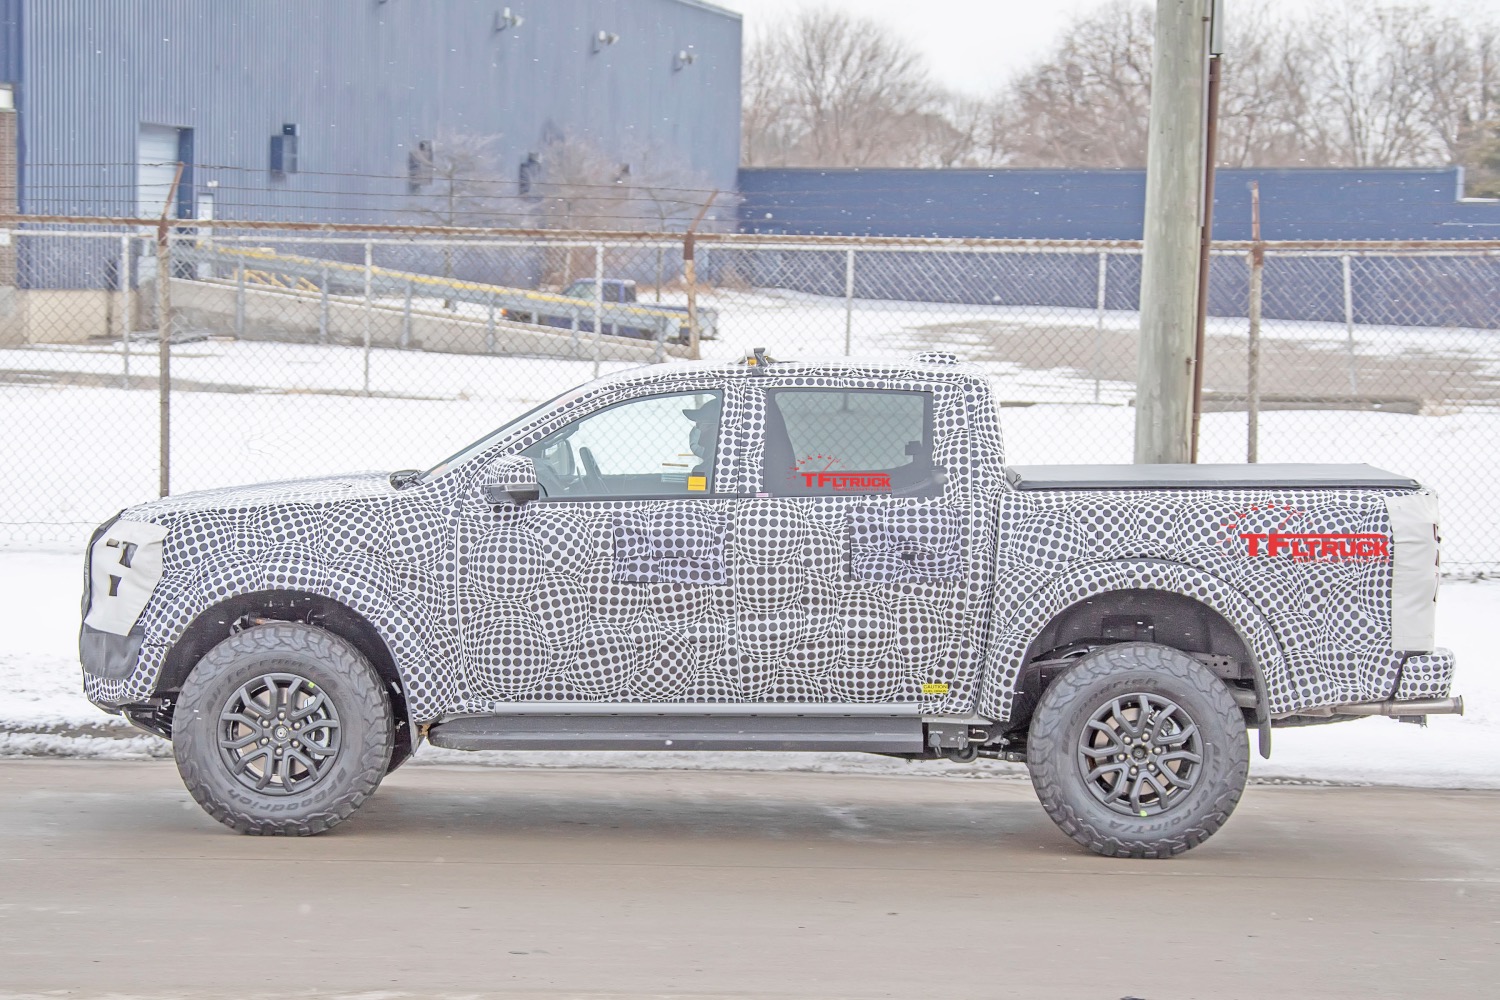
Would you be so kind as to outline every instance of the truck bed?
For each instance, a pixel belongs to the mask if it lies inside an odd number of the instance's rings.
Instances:
[[[1194,489],[1336,488],[1409,489],[1419,485],[1415,480],[1364,464],[1120,464],[1116,465],[1023,465],[1007,467],[1007,480],[1017,490]]]

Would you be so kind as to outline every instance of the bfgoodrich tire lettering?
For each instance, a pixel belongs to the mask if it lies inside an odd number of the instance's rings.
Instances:
[[[1102,855],[1155,858],[1177,855],[1206,840],[1226,821],[1241,796],[1248,773],[1249,754],[1243,717],[1223,682],[1189,655],[1158,644],[1132,643],[1107,647],[1085,657],[1049,685],[1033,715],[1028,738],[1028,766],[1041,804],[1059,827],[1077,842]]]
[[[375,789],[388,768],[394,742],[392,713],[385,687],[371,665],[349,644],[322,629],[296,623],[274,623],[247,629],[224,640],[203,657],[185,683],[173,719],[174,756],[185,785],[205,811],[237,832],[266,835],[310,835],[324,832],[348,817]],[[290,767],[272,746],[304,762]],[[276,704],[296,706],[278,720]]]

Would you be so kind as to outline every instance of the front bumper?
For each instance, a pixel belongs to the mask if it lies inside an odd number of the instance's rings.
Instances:
[[[125,635],[120,635],[102,631],[83,625],[80,634],[80,659],[85,673],[104,680],[122,681],[134,673],[144,639],[144,632],[138,628]]]

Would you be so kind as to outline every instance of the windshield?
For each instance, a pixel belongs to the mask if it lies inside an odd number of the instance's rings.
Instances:
[[[435,479],[474,458],[504,438],[511,435],[552,409],[591,390],[599,382],[591,382],[568,391],[536,406],[481,438],[424,472],[418,481],[425,482]]]

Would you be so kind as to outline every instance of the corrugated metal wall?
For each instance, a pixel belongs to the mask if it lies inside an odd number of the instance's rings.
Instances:
[[[1141,239],[1144,211],[1144,170],[832,170],[757,168],[740,171],[741,230],[760,233],[1036,239]],[[1260,184],[1263,237],[1270,240],[1500,239],[1500,201],[1461,200],[1459,167],[1432,169],[1369,169],[1220,170],[1216,175],[1214,233],[1217,239],[1250,239],[1249,180]],[[1428,259],[1378,257],[1356,261],[1354,278],[1362,290],[1354,310],[1355,322],[1500,328],[1500,305],[1488,291],[1500,284],[1500,260],[1476,261],[1461,275],[1449,275]],[[869,255],[859,269],[854,292],[859,297],[1090,308],[1096,299],[1095,259],[1085,256],[1031,253],[1013,259],[1024,282],[946,281],[898,255]],[[1292,261],[1268,260],[1263,311],[1266,318],[1338,321],[1343,317],[1339,259]],[[735,262],[739,276],[756,284],[782,286],[822,295],[841,295],[845,280],[842,254],[803,255],[795,272],[780,271],[773,255]],[[1213,315],[1244,316],[1248,294],[1246,268],[1235,262],[1210,269],[1209,310]],[[1107,260],[1107,308],[1138,309],[1140,257],[1118,253]],[[961,256],[948,261],[961,271]]]
[[[499,137],[495,148],[509,171],[554,134],[589,139],[625,163],[650,156],[698,174],[707,185],[733,189],[738,164],[741,24],[738,15],[692,0],[263,0],[248,4],[190,0],[0,0],[0,19],[24,6],[21,46],[6,45],[0,72],[24,52],[22,125],[29,166],[23,208],[30,213],[128,214],[133,206],[136,134],[141,123],[192,128],[199,192],[214,180],[218,218],[305,218],[308,203],[330,206],[319,218],[354,221],[408,221],[402,180],[413,143],[449,131]],[[269,173],[269,141],[286,122],[298,125],[300,173],[279,179]],[[521,26],[495,31],[496,14],[506,7],[525,18]],[[591,39],[602,29],[620,39],[596,53]],[[691,45],[697,61],[675,70],[674,55]]]
[[[20,34],[21,9],[23,0],[0,0],[0,82],[15,83],[20,80],[22,52]]]
[[[740,171],[741,225],[746,231],[771,233],[1059,239],[1140,239],[1144,213],[1145,174],[1143,170],[836,170],[759,168]],[[1493,239],[1500,235],[1500,202],[1460,201],[1460,173],[1457,167],[1429,169],[1313,169],[1219,170],[1215,181],[1215,238],[1250,239],[1249,180],[1259,181],[1264,238],[1269,239]]]

